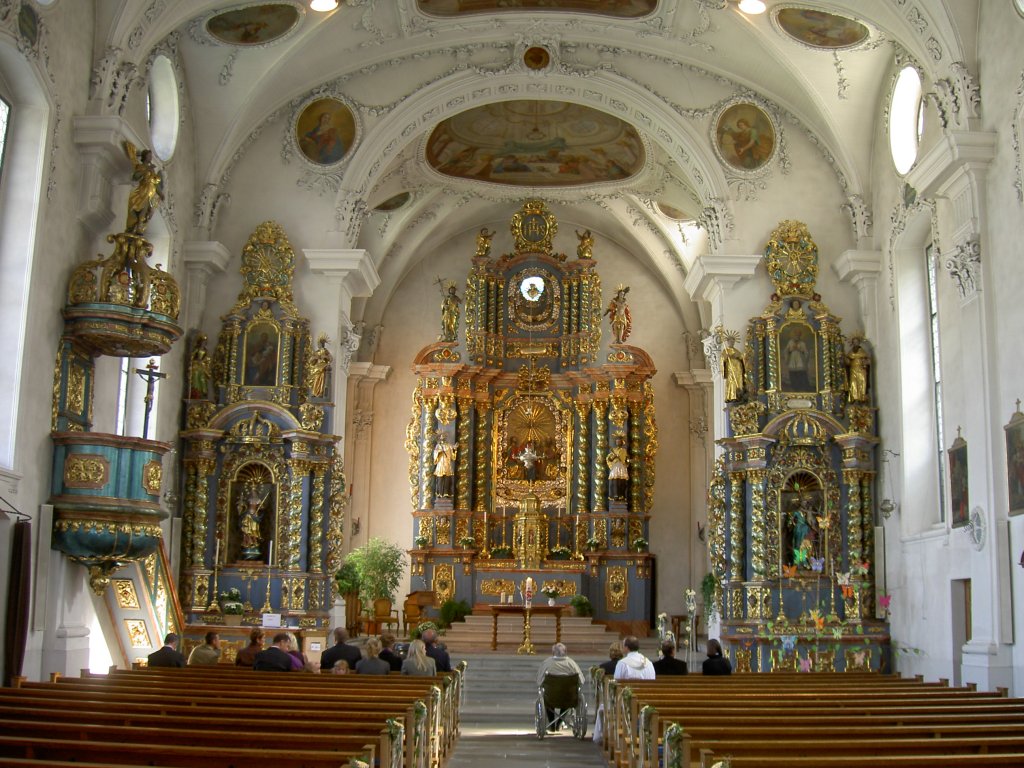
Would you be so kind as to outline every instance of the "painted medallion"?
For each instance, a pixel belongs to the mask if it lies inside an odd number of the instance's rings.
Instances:
[[[280,3],[270,3],[239,8],[214,16],[207,21],[206,27],[209,34],[218,41],[229,45],[248,46],[264,45],[287,34],[299,20],[299,9],[293,5]]]

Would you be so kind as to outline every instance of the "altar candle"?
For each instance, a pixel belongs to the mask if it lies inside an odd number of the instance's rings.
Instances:
[[[268,558],[267,564],[269,568],[272,564],[273,556],[273,551],[274,543],[272,538],[269,543]]]
[[[215,553],[214,562],[214,567],[215,569],[219,561],[219,550],[220,542],[218,537],[215,541]]]

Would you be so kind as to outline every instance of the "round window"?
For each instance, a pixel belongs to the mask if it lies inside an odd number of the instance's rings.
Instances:
[[[889,141],[892,158],[897,172],[904,176],[912,167],[917,158],[920,137],[923,128],[922,99],[922,83],[918,71],[913,66],[905,66],[898,75],[891,99],[889,118]]]
[[[160,54],[153,61],[150,72],[148,99],[148,113],[151,137],[155,154],[164,162],[173,155],[177,140],[179,124],[179,95],[174,69],[169,59]]]

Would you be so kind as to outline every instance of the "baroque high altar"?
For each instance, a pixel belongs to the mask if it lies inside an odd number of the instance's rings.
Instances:
[[[764,310],[747,324],[744,353],[735,348],[740,335],[718,327],[712,349],[720,355],[729,432],[719,443],[724,452],[717,461],[708,496],[708,547],[712,572],[718,578],[722,637],[729,645],[738,671],[789,671],[887,669],[889,664],[888,599],[880,588],[873,495],[875,477],[876,413],[870,381],[871,357],[865,340],[855,334],[847,341],[836,318],[815,291],[819,252],[804,223],[784,220],[771,235],[763,259],[776,289]]]
[[[414,524],[413,577],[434,590],[439,602],[455,598],[478,606],[514,596],[518,602],[526,577],[564,597],[587,596],[598,618],[619,629],[646,634],[650,619],[652,557],[647,550],[647,532],[655,479],[654,460],[658,444],[652,384],[654,365],[643,349],[625,343],[632,329],[625,285],[604,308],[590,231],[576,233],[579,240],[575,259],[552,248],[558,222],[542,201],[527,201],[510,221],[514,252],[491,255],[491,233],[482,228],[465,286],[465,341],[458,338],[462,304],[454,282],[443,287],[442,335],[418,353],[412,367],[417,376],[406,440]],[[601,324],[609,314],[613,338],[601,363]]]

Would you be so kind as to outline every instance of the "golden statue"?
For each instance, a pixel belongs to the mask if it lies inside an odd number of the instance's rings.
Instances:
[[[189,386],[189,399],[207,399],[209,395],[210,361],[206,346],[208,337],[203,333],[199,333],[196,337],[190,365]]]
[[[576,234],[579,240],[577,251],[577,255],[579,259],[592,259],[593,253],[594,239],[590,230],[586,229],[582,233],[577,230]]]
[[[622,283],[617,287],[615,296],[603,314],[610,317],[611,327],[615,343],[623,345],[631,332],[631,314],[627,303],[626,296],[630,289]]]
[[[855,338],[852,342],[850,352],[848,356],[848,398],[850,402],[867,402],[868,376],[868,371],[870,364],[870,358],[867,352],[861,347],[859,340]]]
[[[261,497],[256,486],[252,485],[249,490],[248,500],[239,499],[239,507],[244,509],[238,522],[241,534],[242,560],[259,560],[262,556],[262,534],[260,525],[263,515],[262,507],[269,496],[269,491]]]
[[[448,282],[447,287],[447,292],[443,293],[442,308],[442,333],[438,340],[448,342],[457,342],[461,300],[456,291],[456,286],[455,282]]]
[[[163,180],[160,172],[152,161],[151,151],[147,149],[138,152],[137,148],[132,142],[125,140],[124,149],[133,167],[132,179],[136,185],[129,194],[126,233],[143,236],[154,210],[163,200]]]
[[[307,379],[310,396],[317,398],[324,397],[328,373],[333,359],[326,347],[329,342],[329,337],[323,332],[318,339],[318,350],[311,356],[307,372]]]
[[[480,258],[485,258],[489,257],[491,248],[491,241],[496,232],[493,231],[489,232],[486,227],[482,227],[476,237],[476,248],[475,257]]]
[[[726,346],[722,353],[722,362],[725,397],[726,402],[733,402],[743,400],[745,389],[745,371],[742,355],[735,347],[735,336],[730,334],[725,336]]]

